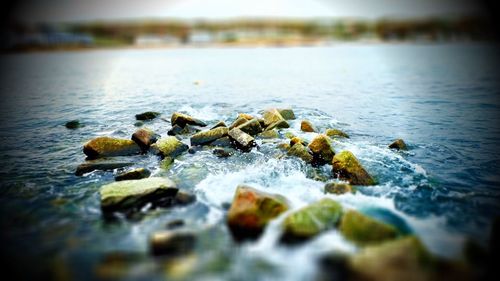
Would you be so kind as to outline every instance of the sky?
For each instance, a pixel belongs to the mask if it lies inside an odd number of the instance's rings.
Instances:
[[[413,18],[434,16],[463,15],[481,12],[473,0],[329,0],[26,0],[17,5],[12,17],[28,22],[56,22],[79,21],[110,20],[150,18],[205,19],[229,19],[245,17],[280,17],[303,18],[356,18],[375,19],[384,17]]]

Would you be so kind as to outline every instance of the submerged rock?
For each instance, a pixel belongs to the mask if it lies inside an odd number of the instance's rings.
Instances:
[[[320,134],[315,137],[314,138],[308,146],[312,153],[314,158],[314,162],[318,164],[322,164],[331,163],[334,155],[335,153],[331,146],[331,143],[330,138],[325,135],[321,134]]]
[[[227,223],[235,240],[239,241],[249,239],[255,239],[260,236],[268,222],[288,209],[288,204],[285,198],[279,195],[266,193],[245,185],[241,185],[237,187],[233,201],[227,215]]]
[[[234,154],[234,150],[226,148],[216,148],[212,151],[213,153],[213,154],[220,158],[226,158],[232,156]]]
[[[275,122],[266,127],[266,130],[271,130],[277,128],[288,128],[290,127],[288,123],[284,120],[280,120],[280,121]]]
[[[350,185],[345,183],[326,183],[324,187],[324,192],[327,193],[336,194],[338,195],[348,193],[355,193],[356,191],[353,186]]]
[[[143,150],[141,151],[147,151],[151,145],[152,144],[156,142],[160,136],[156,134],[151,130],[146,128],[143,128],[139,129],[133,134],[131,139]]]
[[[227,127],[220,127],[213,129],[199,132],[193,135],[190,140],[192,146],[199,145],[205,145],[209,144],[214,141],[223,137],[227,136],[229,131]]]
[[[264,127],[266,127],[266,130],[270,130],[276,128],[289,128],[289,125],[277,109],[269,109],[265,111],[264,111],[263,115],[264,123]]]
[[[272,129],[272,130],[265,131],[258,134],[258,137],[262,139],[268,139],[279,138],[280,136],[277,130]]]
[[[286,120],[292,120],[296,119],[295,115],[292,109],[277,109],[281,116]]]
[[[235,129],[230,130],[228,134],[234,145],[234,146],[243,151],[246,152],[250,151],[252,148],[256,146],[256,143],[253,137],[248,134],[237,128],[233,128]]]
[[[258,120],[256,119],[252,119],[238,126],[237,127],[237,128],[246,133],[250,135],[254,136],[262,132],[263,130]]]
[[[335,138],[333,137],[349,138],[349,135],[348,135],[342,131],[337,129],[327,129],[325,132],[325,133],[328,137]]]
[[[153,255],[158,256],[162,255],[169,256],[176,256],[188,254],[193,250],[196,244],[196,236],[194,233],[183,231],[172,231],[164,230],[166,231],[157,232],[151,235],[150,240],[150,250]]]
[[[176,205],[187,205],[192,203],[196,201],[196,196],[193,194],[179,190],[174,199],[173,203]],[[170,205],[169,203],[167,206]]]
[[[118,174],[115,178],[116,181],[129,180],[134,180],[146,178],[150,176],[152,174],[151,173],[148,169],[142,168],[138,168],[136,169],[135,169]]]
[[[407,146],[403,139],[398,139],[396,140],[388,146],[390,149],[403,150],[407,150]]]
[[[151,146],[152,150],[157,154],[161,155],[163,157],[169,157],[174,158],[180,155],[184,152],[188,150],[189,146],[181,142],[180,140],[173,136],[168,136],[170,137],[166,137],[162,138],[155,143]]]
[[[168,135],[173,136],[178,135],[182,135],[194,133],[199,132],[200,130],[191,126],[187,125],[184,126],[186,127],[181,127],[178,125],[174,125],[167,133]]]
[[[171,124],[172,126],[177,125],[183,128],[187,125],[192,125],[204,127],[207,124],[200,120],[185,114],[177,112],[174,112],[171,117]]]
[[[136,120],[140,120],[142,121],[155,119],[156,117],[160,116],[160,113],[151,111],[150,111],[135,115]]]
[[[306,147],[300,143],[297,143],[290,147],[287,154],[290,156],[294,156],[297,157],[301,159],[305,162],[308,163],[312,163],[313,161],[313,157]]]
[[[121,211],[140,208],[149,202],[155,205],[156,202],[161,202],[167,199],[172,200],[177,195],[178,190],[174,182],[167,178],[152,177],[138,180],[127,180],[115,182],[104,185],[100,188],[101,206],[102,211],[106,213],[108,212]]]
[[[88,161],[88,162],[78,165],[75,172],[75,175],[80,176],[84,175],[83,174],[91,172],[97,170],[108,171],[132,165],[134,163],[128,162],[104,162],[92,161]]]
[[[65,125],[66,128],[69,129],[76,129],[84,126],[79,122],[81,121],[77,120],[70,120],[72,121],[68,121]]]
[[[371,218],[358,212],[353,210],[348,210],[343,216],[340,223],[340,230],[345,238],[361,246],[378,243],[396,238],[399,234],[396,228],[392,226]]]
[[[213,129],[220,127],[227,127],[227,126],[224,121],[220,121],[218,122],[212,127],[210,128]]]
[[[359,162],[357,158],[349,151],[343,151],[333,156],[332,169],[334,176],[347,181],[354,185],[373,185],[377,183],[368,173]]]
[[[301,123],[301,130],[305,132],[317,132],[317,130],[313,124],[310,121],[306,120],[302,120]]]
[[[284,232],[281,241],[287,243],[291,243],[300,242],[311,238],[324,231],[333,227],[340,219],[342,212],[342,208],[340,204],[330,199],[326,198],[309,205],[289,215],[285,220],[283,224],[283,228]]]
[[[232,147],[231,140],[228,136],[227,136],[220,138],[216,140],[209,144],[212,146],[220,147],[224,147],[227,148]]]
[[[125,139],[120,139],[108,137],[98,137],[91,140],[84,144],[83,148],[83,152],[90,158],[110,157],[115,156],[125,156],[137,154],[141,152],[140,148],[134,141]]]

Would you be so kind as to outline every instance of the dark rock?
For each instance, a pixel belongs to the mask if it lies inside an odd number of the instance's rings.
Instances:
[[[350,185],[345,183],[327,183],[324,187],[324,192],[327,193],[336,194],[338,195],[348,193],[355,193],[355,189]]]
[[[69,129],[76,129],[84,126],[78,121],[80,120],[72,120],[68,122],[65,125],[66,128]]]
[[[314,280],[321,281],[341,281],[350,280],[349,278],[354,274],[352,273],[348,263],[348,256],[335,251],[333,253],[322,256],[319,260],[319,270],[318,277]]]
[[[193,194],[182,191],[180,191],[176,194],[174,202],[176,206],[177,205],[187,205],[192,203],[196,201],[196,196]]]
[[[223,147],[224,147],[228,148],[232,146],[231,141],[231,139],[227,136],[225,137],[223,137],[216,140],[209,144],[212,146]]]
[[[287,121],[283,120],[280,120],[275,122],[270,124],[270,125],[266,127],[266,130],[271,130],[277,128],[288,128],[290,127]]]
[[[300,143],[296,143],[289,149],[287,154],[290,156],[294,156],[299,158],[303,160],[304,162],[308,163],[312,163],[313,161],[313,157],[312,155],[305,146]]]
[[[390,149],[403,150],[407,150],[407,146],[403,140],[401,139],[397,139],[391,144],[389,146]]]
[[[137,154],[141,152],[140,148],[134,141],[125,139],[120,139],[108,137],[100,137],[93,139],[84,144],[83,151],[90,159],[104,157],[121,156],[125,156]]]
[[[325,132],[325,133],[328,137],[335,138],[333,137],[349,138],[349,136],[347,134],[340,130],[336,129],[327,129]]]
[[[229,131],[230,130],[239,126],[247,122],[248,120],[242,117],[238,117],[229,127]]]
[[[252,136],[254,136],[262,132],[263,130],[260,124],[257,119],[252,119],[236,127],[238,128],[242,131]]]
[[[204,127],[207,124],[200,120],[185,114],[177,112],[173,112],[171,119],[171,124],[172,126],[177,125],[183,128],[187,125],[192,125]]]
[[[209,144],[214,141],[228,135],[228,128],[224,127],[220,127],[213,129],[199,132],[192,136],[190,140],[192,146],[201,145],[205,145]]]
[[[298,143],[303,144],[301,145],[306,146],[308,145],[307,141],[304,140],[298,137],[294,137],[292,138],[291,138],[290,142],[290,146],[293,146]]]
[[[139,169],[134,169],[117,175],[115,178],[116,181],[129,180],[134,180],[146,178],[150,176],[152,174],[151,173],[148,169],[142,168],[137,168]]]
[[[362,166],[357,159],[351,152],[347,151],[342,151],[334,156],[332,164],[332,169],[334,177],[337,177],[343,180],[349,181],[352,185],[373,185],[377,183],[375,181]]]
[[[179,125],[175,125],[166,133],[171,136],[180,135],[190,134],[200,132],[200,129],[193,127],[189,125],[185,125],[185,127],[180,127]]]
[[[155,256],[178,256],[185,255],[191,253],[196,245],[196,236],[194,233],[182,231],[166,231],[168,230],[159,232],[153,234],[150,239],[150,249],[151,253]]]
[[[237,128],[233,128],[235,129],[230,130],[228,134],[232,141],[235,146],[236,147],[241,150],[245,152],[247,152],[257,145],[253,137],[248,134]]]
[[[194,154],[199,151],[202,151],[203,149],[203,147],[201,146],[192,146],[188,149],[188,153],[193,154]]]
[[[224,121],[220,121],[214,125],[211,129],[214,129],[220,127],[227,127],[227,126]]]
[[[142,121],[155,119],[156,117],[160,116],[160,113],[156,112],[155,112],[150,111],[135,115],[136,120],[142,120]]]
[[[181,219],[178,219],[170,221],[166,224],[166,228],[169,229],[173,229],[181,227],[185,225],[185,221]]]
[[[144,122],[140,121],[138,121],[134,123],[135,128],[136,127],[140,127],[144,125]]]
[[[87,162],[79,165],[76,170],[75,175],[80,176],[81,176],[86,173],[93,172],[91,171],[97,170],[108,171],[132,165],[134,163],[128,162],[105,162],[89,161]]]
[[[170,137],[166,137],[162,138],[152,145],[151,144],[151,149],[157,154],[162,156],[163,157],[169,157],[174,158],[180,155],[184,152],[188,150],[189,146],[183,143],[175,137],[173,136],[168,136]]]
[[[361,246],[383,242],[383,241],[395,239],[399,234],[396,228],[390,225],[374,219],[353,210],[350,210],[343,215],[340,224],[340,231],[344,236],[347,239]]]
[[[213,154],[220,158],[224,158],[232,156],[234,154],[234,150],[226,148],[216,148],[213,150]]]
[[[317,132],[317,130],[315,126],[309,121],[307,120],[303,120],[301,123],[301,130],[305,132]]]
[[[156,142],[160,136],[156,134],[151,130],[146,128],[143,128],[139,129],[133,134],[131,139],[140,147],[142,151],[147,151],[151,145],[152,144]]]
[[[319,134],[314,138],[308,146],[313,155],[314,162],[321,165],[332,162],[333,157],[335,153],[331,146],[330,138],[325,135]]]
[[[281,116],[286,120],[292,120],[296,119],[295,115],[292,109],[277,109]]]
[[[237,187],[233,201],[227,215],[227,224],[235,240],[239,241],[258,238],[261,234],[269,221],[275,218],[282,213],[288,210],[288,204],[285,198],[279,195],[266,193],[248,186],[241,185]]]

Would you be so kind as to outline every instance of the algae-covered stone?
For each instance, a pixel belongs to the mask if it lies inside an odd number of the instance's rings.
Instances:
[[[389,145],[390,150],[391,149],[402,150],[407,150],[407,146],[403,139],[398,139]]]
[[[150,111],[135,115],[136,119],[136,120],[140,120],[142,121],[155,119],[156,117],[160,116],[160,113],[151,111]]]
[[[373,185],[377,183],[368,173],[359,162],[357,158],[349,151],[343,151],[333,156],[332,169],[334,176],[347,181],[354,185]]]
[[[76,129],[84,126],[79,122],[81,121],[77,120],[70,120],[72,121],[68,121],[65,125],[66,128],[69,129]]]
[[[235,129],[230,130],[228,134],[234,145],[239,149],[245,152],[251,151],[252,147],[256,146],[256,143],[253,137],[248,134],[237,128],[233,128]]]
[[[213,129],[199,132],[193,135],[190,140],[192,146],[199,145],[206,145],[220,138],[227,136],[228,134],[229,129],[226,127],[218,127]]]
[[[355,193],[355,191],[356,191],[354,187],[348,184],[344,183],[326,183],[324,187],[324,192],[327,193],[336,194],[338,195],[348,193]]]
[[[308,147],[311,151],[313,155],[315,162],[319,164],[331,163],[334,155],[334,151],[331,146],[331,142],[329,138],[326,135],[320,134],[315,137],[314,138],[308,146]]]
[[[325,132],[325,133],[328,137],[335,138],[333,137],[349,138],[349,135],[348,135],[342,131],[337,129],[327,129]]]
[[[342,212],[342,208],[340,204],[330,199],[326,198],[309,205],[289,215],[285,220],[283,224],[283,232],[282,241],[284,242],[291,243],[298,242],[309,239],[326,230],[334,227],[341,217]]]
[[[142,128],[140,129],[139,129],[133,134],[131,138],[143,151],[147,151],[151,145],[157,141],[159,137],[160,136],[156,134],[151,130],[147,128]]]
[[[231,140],[228,136],[227,136],[220,138],[210,143],[211,146],[222,147],[223,147],[227,148],[232,147]]]
[[[83,148],[83,152],[90,158],[110,157],[115,156],[125,156],[137,154],[141,152],[140,148],[135,142],[131,140],[114,138],[108,137],[100,137],[93,139],[84,144]]]
[[[245,119],[247,120],[251,120],[255,118],[254,116],[244,113],[239,113],[238,116],[239,119],[240,117]]]
[[[313,161],[313,157],[306,147],[300,143],[297,143],[290,147],[290,148],[288,151],[288,155],[297,157],[301,159],[305,162],[308,163],[312,163]]]
[[[249,239],[255,239],[259,237],[270,220],[275,218],[288,209],[288,204],[285,198],[279,195],[266,193],[245,185],[241,185],[237,187],[233,201],[227,215],[227,224],[234,238],[239,241]]]
[[[181,113],[177,112],[174,112],[171,117],[171,124],[172,126],[177,125],[183,128],[187,125],[192,125],[204,127],[207,124],[202,121],[186,114]]]
[[[277,146],[277,148],[283,151],[287,151],[287,152],[289,151],[291,147],[289,143],[279,143]]]
[[[267,109],[269,110],[265,110],[262,116],[264,120],[264,124],[266,128],[267,127],[272,124],[275,123],[279,122],[284,121],[286,122],[282,115],[281,115],[277,109]]]
[[[180,126],[176,124],[177,125],[172,126],[172,128],[166,133],[171,136],[179,135],[183,135],[187,134],[196,133],[200,131],[200,129],[196,128],[193,127],[189,125],[185,125],[184,127],[180,127]]]
[[[279,138],[279,134],[276,130],[272,129],[274,130],[270,130],[262,132],[259,134],[258,135],[259,138],[264,139],[268,139]]]
[[[158,256],[162,255],[167,256],[175,256],[184,255],[190,253],[194,248],[196,244],[196,235],[193,233],[185,231],[174,231],[166,230],[159,232],[153,233],[150,238],[150,250],[153,255]]]
[[[118,168],[122,168],[134,164],[131,162],[107,162],[92,160],[94,161],[88,161],[85,163],[78,165],[75,172],[75,175],[80,176],[84,175],[83,174],[91,172],[96,170],[107,171],[113,170]]]
[[[115,178],[116,181],[130,180],[134,180],[141,179],[149,177],[151,173],[148,169],[142,168],[139,168],[135,169],[118,174]]]
[[[243,117],[239,117],[228,127],[229,129],[230,130],[239,126],[247,122],[249,120]]]
[[[301,123],[301,130],[305,132],[317,132],[317,130],[316,128],[310,121],[306,120],[302,120]]]
[[[174,182],[167,178],[152,177],[138,180],[127,180],[114,182],[103,186],[100,189],[101,203],[101,209],[105,212],[123,211],[134,208],[139,208],[148,203],[153,203],[164,200],[167,198],[174,198],[178,191]]]
[[[296,119],[295,115],[292,109],[277,109],[281,116],[286,120],[292,120]]]
[[[347,239],[361,246],[378,243],[396,238],[399,234],[396,228],[392,226],[371,218],[354,210],[348,210],[343,216],[340,223],[340,231]]]
[[[258,134],[263,131],[263,130],[258,120],[256,119],[252,119],[236,127],[238,128],[244,132],[250,135],[254,136]]]
[[[162,138],[155,143],[151,146],[152,150],[157,154],[161,155],[163,157],[170,157],[174,158],[180,155],[184,152],[188,150],[189,146],[181,142],[180,140],[173,136],[168,136],[170,137],[166,137]]]
[[[234,150],[229,148],[215,148],[212,152],[214,155],[220,158],[226,158],[232,156],[234,154]]]
[[[220,127],[227,127],[227,126],[224,121],[220,121],[218,122],[212,127],[209,129],[214,129]]]
[[[280,120],[275,122],[270,124],[270,125],[266,127],[266,130],[271,130],[277,128],[289,128],[290,126],[286,120]]]
[[[294,137],[290,139],[290,146],[293,146],[298,143],[302,144],[304,146],[308,146],[308,142],[303,139],[299,137]]]

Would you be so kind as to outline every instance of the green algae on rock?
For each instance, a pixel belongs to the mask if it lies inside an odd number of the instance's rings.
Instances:
[[[396,140],[388,146],[390,149],[403,150],[407,150],[407,146],[403,139],[398,139]]]
[[[161,201],[167,198],[174,198],[178,191],[175,183],[171,180],[167,178],[152,177],[138,180],[129,180],[119,181],[104,185],[100,189],[101,205],[101,209],[105,212],[123,211],[135,208],[139,208],[148,203],[153,203]]]
[[[168,136],[170,137],[166,137],[162,138],[152,145],[151,144],[151,149],[157,154],[161,155],[163,157],[169,157],[174,158],[180,155],[184,152],[188,150],[189,146],[181,142],[180,140],[173,136]]]
[[[157,141],[159,137],[160,136],[156,134],[150,129],[146,128],[142,128],[140,129],[139,129],[135,132],[134,133],[131,138],[142,150],[143,151],[147,151],[151,145]]]
[[[342,217],[339,228],[344,237],[358,245],[362,246],[382,242],[387,240],[391,240],[397,237],[399,233],[395,227],[369,217],[355,210],[349,210]]]
[[[258,134],[258,138],[263,139],[268,139],[279,138],[280,136],[277,130],[273,129],[272,130],[268,130],[260,133]]]
[[[171,117],[171,124],[172,126],[177,125],[183,128],[187,125],[192,125],[204,127],[207,124],[202,121],[186,114],[181,113],[177,112],[174,112]]]
[[[313,158],[312,154],[308,151],[307,147],[306,147],[300,143],[297,143],[290,147],[287,154],[290,156],[294,156],[297,157],[301,159],[305,162],[307,163],[311,163],[313,162]]]
[[[167,134],[171,136],[179,135],[183,135],[188,134],[195,133],[200,131],[200,129],[193,127],[189,125],[185,125],[184,127],[180,127],[180,126],[176,124],[177,125],[171,126],[173,127],[169,130],[168,130]]]
[[[325,135],[321,134],[320,134],[315,137],[314,138],[308,146],[312,153],[314,158],[314,162],[321,164],[331,163],[335,153],[331,146],[331,143],[330,138]]]
[[[237,128],[246,133],[252,136],[254,136],[262,132],[263,130],[258,120],[254,118],[254,119],[249,120],[242,124],[238,126],[237,127]]]
[[[255,239],[259,237],[268,223],[268,222],[287,210],[288,210],[288,204],[285,198],[280,195],[263,192],[249,186],[239,185],[236,190],[234,198],[230,208],[227,214],[227,223],[235,240],[240,241],[250,239]]]
[[[331,199],[326,198],[311,204],[289,215],[285,220],[283,224],[283,230],[284,232],[281,241],[287,243],[294,243],[303,241],[311,238],[322,232],[335,226],[335,225],[340,219],[342,212],[342,206],[337,202]]]
[[[93,139],[84,144],[83,148],[83,152],[90,158],[112,157],[115,156],[126,156],[130,155],[139,154],[141,151],[140,147],[132,140],[114,138],[105,136]]]
[[[349,135],[348,135],[342,131],[338,129],[328,129],[325,131],[325,135],[332,138],[338,137],[343,138],[349,138]]]
[[[301,123],[301,131],[306,132],[317,132],[317,130],[316,128],[310,121],[306,120],[302,120]]]
[[[155,119],[156,117],[160,116],[160,113],[158,112],[157,112],[150,111],[135,115],[136,120],[140,120],[143,121]]]
[[[327,193],[336,194],[338,195],[348,193],[355,193],[356,191],[354,187],[348,184],[344,183],[326,183],[324,187],[324,192]]]
[[[281,116],[286,120],[292,120],[296,119],[295,115],[292,109],[286,108],[284,109],[277,109]]]
[[[373,178],[363,167],[359,162],[357,158],[349,151],[342,151],[333,157],[332,167],[332,171],[334,176],[347,181],[354,185],[373,185],[377,183]]]
[[[226,127],[218,127],[213,129],[199,132],[193,135],[190,139],[190,141],[192,146],[199,145],[205,145],[209,144],[214,141],[223,137],[227,136],[228,134],[229,129]]]
[[[132,170],[121,173],[116,176],[115,177],[115,181],[130,180],[134,180],[146,178],[150,176],[152,174],[151,173],[148,169],[142,168],[138,168]]]
[[[288,123],[279,112],[277,109],[269,109],[264,111],[263,116],[263,124],[265,128],[265,130],[270,130],[276,128],[288,128],[290,127]]]
[[[212,127],[209,129],[214,129],[220,127],[227,127],[227,126],[225,122],[221,120],[221,121],[218,122]]]

